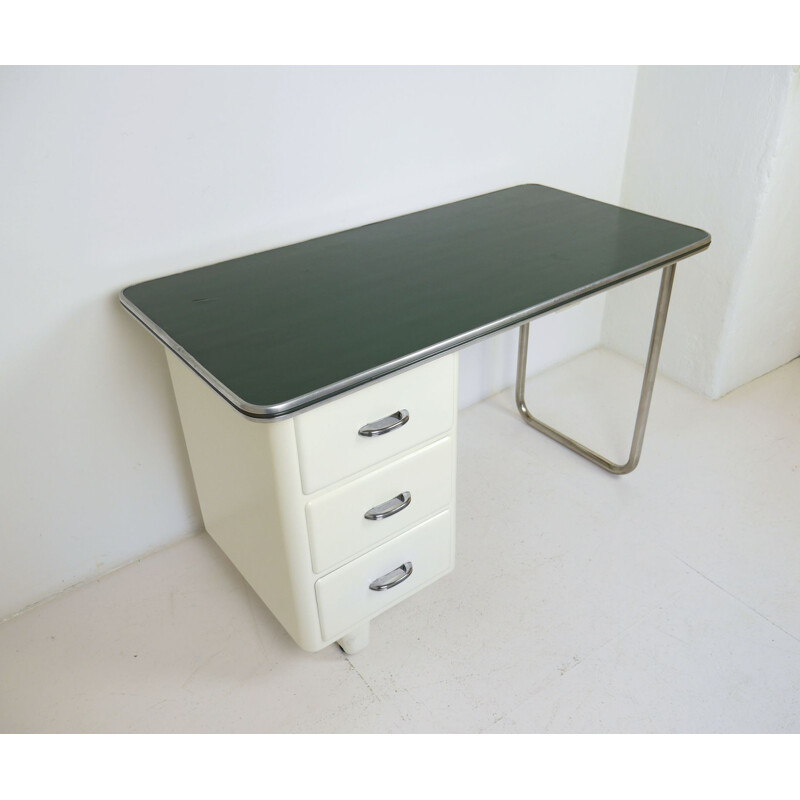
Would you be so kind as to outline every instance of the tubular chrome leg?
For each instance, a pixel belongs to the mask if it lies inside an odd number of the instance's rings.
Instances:
[[[662,276],[645,370],[631,448],[628,461],[624,464],[617,464],[612,462],[561,433],[532,416],[525,403],[525,386],[529,331],[529,323],[523,324],[520,329],[516,386],[516,405],[527,424],[606,470],[614,474],[627,474],[636,468],[640,458],[644,435],[664,332],[667,314],[676,265],[673,263],[663,269]]]

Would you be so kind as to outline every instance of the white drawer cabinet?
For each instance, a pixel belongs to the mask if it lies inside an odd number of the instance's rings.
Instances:
[[[166,352],[196,487],[206,529],[301,648],[314,652],[336,641],[349,653],[367,644],[370,619],[452,569],[454,548],[455,438],[457,388],[457,354],[449,355],[358,390],[293,417],[267,422],[251,419],[237,412],[173,354]]]

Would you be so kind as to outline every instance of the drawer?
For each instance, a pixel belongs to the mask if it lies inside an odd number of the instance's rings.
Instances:
[[[454,548],[453,519],[449,510],[438,515],[318,580],[315,585],[323,640],[331,640],[339,637],[360,623],[370,619],[452,569]],[[407,562],[411,564],[411,574],[406,579],[383,591],[370,590],[370,583],[391,573]]]
[[[448,431],[454,425],[457,355],[453,354],[363,388],[346,396],[299,415],[294,419],[303,491],[309,494],[397,455]],[[408,412],[408,421],[380,435],[365,436],[358,433],[364,426],[391,416],[403,410]],[[385,426],[400,421],[395,419]]]
[[[453,439],[447,437],[377,469],[365,476],[319,496],[306,505],[306,515],[313,570],[320,573],[370,548],[443,509],[450,503],[453,483]],[[371,511],[371,519],[364,516]]]

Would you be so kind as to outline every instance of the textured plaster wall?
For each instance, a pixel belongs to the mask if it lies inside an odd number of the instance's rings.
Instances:
[[[712,249],[678,266],[661,362],[662,371],[706,396],[716,397],[798,354],[796,298],[800,277],[797,261],[797,225],[789,224],[798,207],[797,75],[790,67],[644,67],[639,70],[622,194],[622,205],[708,230],[712,236]],[[646,351],[658,283],[658,275],[618,288],[608,294],[603,325],[603,343],[612,348],[641,360]]]
[[[792,71],[780,133],[766,170],[766,184],[755,224],[754,236],[735,285],[724,329],[715,393],[722,395],[800,355],[800,68]]]

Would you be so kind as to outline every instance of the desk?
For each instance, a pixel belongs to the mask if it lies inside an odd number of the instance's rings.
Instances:
[[[314,651],[336,640],[349,653],[364,647],[373,617],[452,569],[454,549],[455,445],[458,349],[500,331],[520,326],[516,403],[525,422],[604,468],[621,475],[638,463],[676,263],[709,247],[707,232],[538,185],[522,185],[303,242],[141,283],[123,290],[120,301],[165,347],[206,528],[301,647]],[[523,397],[530,319],[660,268],[662,279],[630,458],[624,465],[614,464],[534,418]]]

